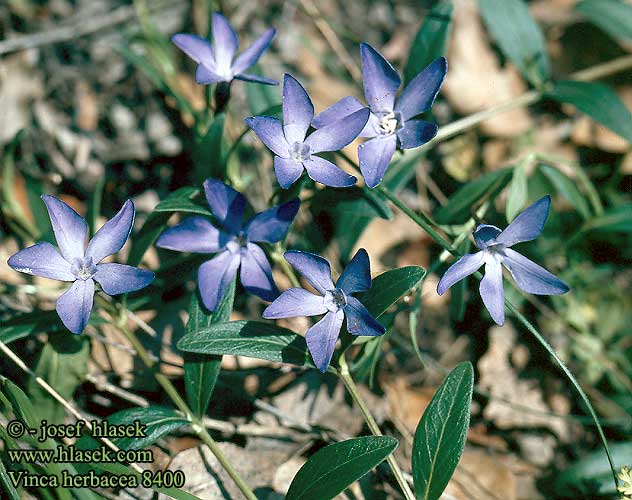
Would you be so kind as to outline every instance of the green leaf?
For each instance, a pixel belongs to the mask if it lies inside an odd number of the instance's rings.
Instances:
[[[215,355],[227,354],[232,355],[239,355],[277,362],[289,363],[300,366],[313,366],[307,349],[307,345],[304,338],[286,329],[267,323],[251,321],[231,321],[233,322],[215,324],[199,330],[193,334],[187,334],[178,342],[177,347],[185,352]]]
[[[415,491],[417,498],[425,500],[436,500],[440,498],[459,461],[465,445],[470,418],[470,410],[473,388],[473,369],[471,363],[465,362],[458,365],[446,378],[433,397],[420,421],[414,436],[412,458],[412,471]]]
[[[473,207],[477,202],[486,196],[492,197],[497,193],[504,188],[512,172],[512,168],[502,168],[488,173],[475,180],[468,182],[449,198],[448,203],[435,212],[435,219],[438,223],[445,224],[459,224],[464,223],[470,218]]]
[[[575,10],[581,13],[591,22],[609,34],[616,39],[632,40],[632,5],[619,0],[583,0],[576,5]]]
[[[0,388],[8,400],[11,406],[10,410],[12,411],[15,417],[23,422],[31,428],[39,428],[40,423],[40,419],[38,415],[35,411],[31,402],[27,395],[15,384],[8,379],[1,377],[0,380]]]
[[[615,494],[613,479],[608,460],[604,450],[597,450],[578,460],[569,467],[556,475],[552,482],[553,493],[557,496],[580,498],[592,498],[596,496],[609,496]],[[610,448],[613,459],[617,467],[631,464],[630,460],[632,456],[632,441],[614,443]]]
[[[221,368],[221,356],[213,356],[205,354],[186,353],[184,357],[184,371],[187,400],[195,416],[200,417],[206,413],[215,384]],[[216,311],[211,313],[205,309],[197,293],[193,294],[189,310],[189,319],[187,325],[187,334],[194,334],[200,330],[209,327],[214,324],[228,322],[232,311],[236,286],[233,280]]]
[[[416,35],[409,52],[408,59],[404,71],[404,79],[406,84],[425,68],[429,64],[437,58],[445,54],[447,38],[452,19],[451,19],[453,8],[452,4],[448,2],[439,3],[428,13]]]
[[[3,489],[8,496],[6,497],[10,500],[20,500],[20,495],[14,487],[2,461],[0,461],[0,483],[3,487]]]
[[[324,447],[314,454],[298,471],[291,484],[286,497],[287,500],[328,500],[333,498],[354,482],[362,477],[388,457],[398,445],[397,439],[386,436],[366,436],[347,440]]]
[[[395,303],[410,290],[417,286],[421,281],[425,275],[425,271],[422,267],[416,266],[407,266],[384,272],[374,279],[371,289],[363,294],[359,294],[358,298],[374,317],[379,318],[389,307]]]
[[[36,374],[45,380],[66,400],[70,400],[78,386],[83,382],[88,370],[87,365],[90,354],[90,344],[87,337],[70,335],[66,332],[61,332],[50,335],[48,341],[43,348],[36,363],[34,370]],[[49,395],[32,377],[28,383],[28,393],[33,404],[38,410],[38,416],[47,420],[52,424],[57,425],[64,422],[65,411],[61,404]]]
[[[593,82],[567,81],[559,81],[547,95],[556,101],[573,105],[579,110],[630,142],[632,142],[632,115],[623,102],[611,88],[601,83]]]
[[[208,178],[225,178],[226,170],[222,147],[222,142],[225,120],[225,114],[220,112],[214,119],[208,128],[204,136],[198,139],[193,152],[193,156],[195,164],[195,176],[197,181],[201,183]]]
[[[108,416],[106,420],[111,425],[127,425],[134,424],[137,419],[141,425],[145,425],[143,436],[134,437],[112,438],[112,442],[121,449],[128,450],[133,449],[137,450],[146,449],[163,436],[183,426],[190,424],[188,420],[170,408],[155,406],[150,406],[143,408],[133,408],[120,411]],[[90,435],[84,435],[76,443],[77,449],[87,450],[96,449],[105,445],[100,441]],[[92,464],[77,464],[77,469],[82,473],[91,468]]]
[[[245,85],[248,105],[251,115],[254,116],[265,114],[269,116],[276,116],[281,110],[281,100],[278,89],[274,86],[264,85]]]
[[[526,171],[529,160],[525,160],[515,167],[513,171],[512,179],[510,184],[508,197],[506,205],[506,217],[508,224],[512,221],[525,205],[527,201],[528,193],[527,176]]]
[[[518,68],[525,78],[537,87],[550,79],[550,66],[544,38],[542,32],[530,13],[526,4],[521,0],[478,0],[482,16],[489,31],[501,50]]]
[[[584,219],[589,219],[591,216],[591,212],[588,203],[584,194],[580,192],[575,181],[570,179],[558,169],[548,165],[542,165],[539,167],[542,172],[556,188],[558,192],[564,196],[577,210]]]
[[[199,189],[192,187],[183,187],[173,193],[158,204],[154,209],[153,213],[167,212],[171,213],[176,212],[181,212],[190,213],[207,216],[212,216],[212,212],[209,210],[208,205],[203,205],[199,204],[194,200],[200,193]],[[174,196],[177,192],[178,196]]]
[[[627,203],[620,206],[608,209],[601,215],[590,219],[582,228],[583,231],[595,230],[607,232],[611,232],[632,233],[632,203]]]

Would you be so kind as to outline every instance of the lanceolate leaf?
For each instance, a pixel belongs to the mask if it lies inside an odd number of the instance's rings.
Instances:
[[[523,0],[478,0],[482,16],[489,31],[502,51],[518,68],[527,79],[536,86],[538,86],[550,79],[550,69],[548,56],[543,35],[539,27],[529,12],[527,5]]]
[[[362,477],[384,460],[394,451],[398,443],[396,439],[386,436],[368,436],[351,439],[333,444],[321,449],[311,457],[303,467],[299,470],[291,484],[286,497],[287,500],[328,500],[333,498],[354,482]]]
[[[527,201],[528,194],[527,177],[526,171],[527,165],[525,160],[514,168],[511,183],[509,189],[509,194],[506,206],[506,218],[508,223],[512,221],[525,205]]]
[[[454,471],[464,449],[470,417],[470,410],[473,387],[473,367],[468,361],[460,364],[448,375],[435,394],[420,421],[414,436],[412,458],[412,471],[416,497],[425,500],[435,500],[439,499]]]
[[[200,417],[205,414],[221,367],[221,356],[212,356],[205,354],[186,353],[184,357],[184,364],[185,386],[188,403],[196,416]],[[200,330],[215,324],[229,321],[233,306],[235,291],[235,279],[226,291],[221,303],[215,312],[211,313],[204,308],[197,293],[193,294],[189,311],[189,320],[187,324],[187,334],[194,334]]]
[[[593,230],[627,233],[632,233],[632,203],[627,203],[625,204],[611,208],[598,217],[594,217],[587,222],[582,228],[584,231]]]
[[[286,329],[267,323],[251,321],[233,321],[233,322],[214,324],[199,330],[193,334],[187,334],[178,342],[177,347],[184,352],[217,355],[227,354],[234,355],[239,355],[272,361],[294,364],[299,366],[312,365],[304,338]]]
[[[408,59],[404,71],[405,82],[407,83],[411,80],[429,64],[435,59],[445,54],[446,43],[451,23],[451,19],[453,8],[452,4],[448,1],[439,3],[428,13],[415,37],[409,52]]]
[[[604,84],[595,82],[563,81],[557,83],[553,89],[548,95],[559,102],[570,104],[622,137],[632,144],[632,115],[625,105],[612,89]]]
[[[371,289],[362,295],[358,295],[358,299],[364,304],[374,317],[380,317],[390,306],[396,302],[423,279],[425,271],[422,267],[416,266],[408,266],[385,272],[375,278]]]
[[[632,40],[632,5],[622,0],[583,0],[576,5],[575,10],[586,16],[587,19],[612,36],[617,39]]]
[[[0,461],[0,482],[9,500],[20,500],[20,495],[14,487],[2,461]]]
[[[193,157],[194,157],[196,178],[199,183],[210,177],[215,178],[225,178],[225,165],[222,148],[222,141],[224,128],[225,116],[223,112],[216,116],[203,137],[198,140],[195,146]]]
[[[577,187],[576,183],[556,168],[546,165],[540,165],[540,169],[544,175],[548,178],[558,191],[561,194],[574,206],[584,219],[589,219],[591,216],[591,212],[587,201],[585,195],[581,193]]]
[[[486,174],[477,179],[467,183],[449,198],[448,203],[435,212],[435,220],[442,224],[458,224],[466,222],[471,217],[471,212],[479,200],[486,196],[492,196],[503,188],[509,180],[512,170],[509,168],[504,168]]]

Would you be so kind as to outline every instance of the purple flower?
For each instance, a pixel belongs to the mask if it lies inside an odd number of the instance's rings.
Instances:
[[[265,254],[261,247],[254,243],[276,243],[284,238],[299,208],[300,202],[296,199],[257,214],[244,224],[243,217],[247,202],[243,195],[218,180],[207,179],[204,183],[205,197],[220,228],[215,227],[205,218],[198,216],[190,217],[162,233],[156,243],[157,247],[184,252],[207,253],[217,253],[216,256],[201,265],[198,271],[198,285],[203,302],[208,310],[214,311],[221,302],[226,290],[241,266],[240,276],[241,282],[245,289],[265,300],[273,301],[279,294],[272,277],[271,267]]]
[[[361,47],[364,92],[371,114],[360,136],[371,139],[359,146],[359,161],[361,170],[367,185],[372,188],[380,183],[398,145],[402,149],[409,149],[418,147],[432,139],[436,135],[438,128],[434,123],[414,118],[430,109],[436,97],[447,71],[447,60],[442,57],[436,59],[412,80],[396,100],[396,96],[401,84],[400,76],[390,63],[376,50],[364,42]],[[318,115],[313,122],[313,126],[318,129],[325,127],[351,113],[363,108],[363,103],[350,96],[342,99]]]
[[[325,314],[325,316],[308,330],[306,336],[307,345],[317,368],[324,373],[330,363],[343,321],[346,315],[347,329],[352,335],[374,336],[383,335],[385,329],[353,294],[367,291],[372,286],[369,258],[366,250],[360,248],[341,275],[336,285],[332,281],[330,264],[323,258],[314,254],[298,251],[289,251],[285,253],[286,260],[303,275],[308,282],[317,290],[320,295],[314,294],[302,288],[291,288],[279,296],[263,313],[265,319],[274,319]]]
[[[305,169],[311,179],[331,187],[348,187],[355,184],[357,178],[348,174],[332,163],[316,154],[322,152],[337,151],[352,142],[358,135],[366,124],[369,114],[367,109],[361,109],[327,125],[307,136],[307,132],[314,117],[314,107],[306,91],[296,79],[286,73],[284,78],[283,91],[283,124],[275,118],[264,116],[251,117],[245,120],[247,125],[251,127],[268,148],[274,153],[274,166],[276,175],[281,187],[286,189],[300,177]]]
[[[121,249],[128,238],[133,225],[135,212],[133,203],[128,199],[117,214],[103,225],[85,247],[88,228],[86,221],[64,202],[52,196],[43,194],[42,198],[47,208],[59,250],[49,243],[41,242],[20,251],[8,259],[8,265],[18,272],[74,283],[56,302],[56,310],[66,328],[76,334],[81,333],[88,322],[92,308],[96,280],[107,294],[114,295],[135,291],[145,287],[153,281],[155,275],[151,271],[116,263],[99,263],[106,257],[116,253]]]
[[[218,13],[212,13],[212,25],[213,45],[206,39],[192,34],[177,34],[172,37],[172,42],[198,64],[195,77],[198,84],[211,84],[221,82],[230,82],[235,79],[273,85],[278,85],[277,81],[253,74],[245,73],[247,69],[256,64],[263,53],[269,46],[276,33],[275,29],[269,29],[250,46],[235,58],[238,45],[237,35],[228,21],[224,16]]]
[[[548,194],[527,208],[511,222],[507,228],[502,230],[495,226],[483,224],[478,226],[474,233],[476,245],[481,251],[477,253],[464,255],[448,269],[439,282],[437,291],[440,296],[454,284],[477,271],[485,263],[485,275],[481,281],[479,289],[485,306],[496,323],[500,325],[504,324],[504,294],[501,263],[507,268],[520,289],[528,293],[539,295],[558,295],[569,291],[568,285],[540,266],[510,248],[517,243],[531,241],[540,235],[549,212],[551,200]]]

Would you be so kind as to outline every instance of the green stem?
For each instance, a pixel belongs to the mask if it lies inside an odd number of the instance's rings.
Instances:
[[[340,368],[338,375],[343,382],[349,393],[358,406],[372,434],[376,436],[381,436],[383,435],[377,423],[371,413],[366,403],[362,397],[350,373],[345,357],[343,352],[339,359],[339,364]],[[391,469],[407,500],[415,500],[415,496],[407,482],[401,469],[392,454],[387,457],[387,461]]]
[[[217,443],[210,435],[204,426],[202,421],[196,417],[169,378],[155,369],[155,363],[148,352],[133,331],[126,326],[126,310],[119,312],[116,307],[97,295],[97,300],[103,308],[109,312],[114,318],[119,318],[115,326],[125,334],[143,363],[153,374],[155,379],[165,391],[179,410],[183,412],[187,419],[191,422],[193,431],[206,444],[246,498],[250,500],[257,500],[255,495],[220,449]]]
[[[292,267],[286,260],[284,257],[285,250],[281,244],[277,244],[275,251],[271,255],[273,261],[280,265],[286,275],[291,283],[293,287],[301,288],[300,282],[297,276]]]

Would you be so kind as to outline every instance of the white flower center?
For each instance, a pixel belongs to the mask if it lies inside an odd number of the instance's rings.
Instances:
[[[298,142],[294,142],[291,146],[289,150],[289,154],[291,159],[296,163],[301,163],[306,160],[311,156],[310,149],[309,145],[302,143]]]
[[[379,118],[378,125],[378,134],[385,136],[392,135],[398,128],[399,124],[399,120],[397,115],[393,111],[386,113],[382,114]]]
[[[226,247],[230,252],[235,253],[239,253],[243,249],[247,247],[248,241],[246,235],[241,231],[240,233],[232,238],[232,240],[227,243]]]
[[[347,304],[346,296],[342,290],[337,288],[332,290],[326,291],[324,297],[324,303],[328,310],[332,312],[336,312],[337,311]]]
[[[75,276],[76,278],[84,281],[90,279],[97,272],[97,268],[93,261],[91,257],[81,259],[76,259],[71,267],[71,271]]]

